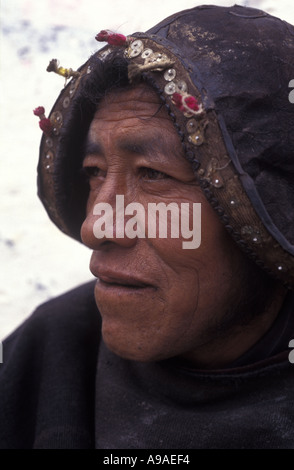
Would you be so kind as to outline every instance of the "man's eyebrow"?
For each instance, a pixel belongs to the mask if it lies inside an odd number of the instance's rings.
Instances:
[[[153,160],[161,160],[163,155],[167,157],[169,160],[178,155],[182,157],[182,154],[177,149],[173,148],[172,152],[164,139],[140,137],[139,135],[135,137],[121,137],[117,142],[117,147],[120,151],[135,155],[141,156],[152,157]],[[83,150],[83,159],[88,155],[104,155],[104,149],[103,145],[99,141],[95,141],[87,140],[84,145]]]
[[[136,137],[131,139],[125,138],[121,139],[118,143],[118,148],[123,151],[136,155],[143,156],[152,157],[153,160],[162,160],[162,156],[166,156],[169,160],[174,156],[176,156],[179,152],[173,147],[172,152],[166,141],[162,138],[148,138]]]
[[[121,151],[130,153],[135,155],[148,156],[155,156],[159,153],[163,153],[164,150],[163,145],[161,146],[154,140],[138,138],[137,139],[131,138],[133,139],[123,139],[118,143],[118,147]]]
[[[83,158],[84,158],[88,155],[103,155],[104,152],[103,149],[102,145],[98,142],[93,142],[89,140],[87,140],[84,145],[83,148]]]

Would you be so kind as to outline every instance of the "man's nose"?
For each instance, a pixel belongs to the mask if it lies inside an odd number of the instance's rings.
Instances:
[[[103,193],[104,195],[99,194],[95,199],[89,208],[86,218],[83,223],[81,229],[81,237],[84,244],[94,250],[102,249],[105,245],[109,246],[109,242],[119,245],[126,248],[129,248],[135,245],[137,239],[128,237],[126,231],[126,224],[129,217],[125,215],[126,199],[125,195],[112,193],[107,196]]]

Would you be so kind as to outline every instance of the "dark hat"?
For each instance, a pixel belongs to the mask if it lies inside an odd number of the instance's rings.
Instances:
[[[127,71],[129,84],[141,79],[153,86],[165,104],[185,149],[186,158],[190,161],[205,194],[231,235],[243,251],[259,265],[290,288],[294,286],[294,106],[289,99],[289,83],[294,77],[294,27],[262,11],[238,6],[230,7],[201,6],[175,14],[144,33],[136,33],[126,38],[104,31],[96,39],[108,41],[108,45],[97,52],[76,72],[69,70],[62,75],[72,78],[58,98],[46,123],[44,115],[44,134],[41,142],[38,172],[39,195],[51,219],[63,231],[74,238],[80,240],[79,230],[84,219],[88,189],[79,174],[82,162],[81,141],[89,126],[91,118],[87,117],[87,107],[83,105],[89,90],[95,88],[95,69],[114,56],[116,61],[121,57]],[[96,85],[97,97],[101,90]],[[89,116],[94,115],[89,106]]]

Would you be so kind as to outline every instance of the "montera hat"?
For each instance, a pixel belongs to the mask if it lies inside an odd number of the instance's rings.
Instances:
[[[118,69],[116,80],[122,86],[144,81],[153,87],[166,107],[177,131],[188,159],[206,197],[239,247],[262,268],[289,288],[294,288],[294,104],[290,98],[290,86],[294,76],[294,27],[287,23],[260,10],[236,6],[230,7],[201,6],[172,15],[145,33],[139,32],[126,37],[106,30],[97,34],[96,39],[107,43],[76,71],[59,67],[56,60],[51,61],[48,68],[66,77],[68,81],[54,105],[47,119],[41,106],[35,110],[43,132],[38,170],[39,195],[51,219],[63,232],[80,241],[80,228],[85,216],[88,187],[81,172],[83,155],[82,146],[97,105],[108,85],[108,62]]]

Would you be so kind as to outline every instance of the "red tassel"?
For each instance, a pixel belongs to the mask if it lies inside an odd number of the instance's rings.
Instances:
[[[38,116],[40,120],[39,122],[39,126],[42,131],[43,131],[45,135],[50,136],[52,133],[52,128],[53,130],[52,124],[49,118],[46,118],[45,114],[45,110],[44,107],[40,106],[33,110],[34,115]]]
[[[199,109],[199,107],[198,102],[196,98],[190,95],[184,99],[185,104],[189,107],[188,108],[194,111],[198,111]]]
[[[179,93],[175,92],[172,96],[172,100],[174,104],[180,111],[185,112],[190,111],[188,110],[196,111],[196,112],[200,110],[197,99],[191,95],[187,95],[185,96]]]
[[[95,37],[95,39],[99,42],[106,42],[110,45],[120,46],[122,45],[126,45],[127,43],[127,39],[125,35],[115,33],[108,30],[101,30]]]
[[[50,119],[46,118],[44,118],[39,121],[39,126],[42,131],[48,136],[50,136],[52,132],[52,125]]]
[[[183,103],[183,99],[182,95],[176,92],[172,95],[172,100],[176,107],[182,111],[184,110],[183,106],[182,101]]]
[[[107,42],[108,40],[109,34],[112,33],[108,30],[101,30],[95,37],[95,39],[99,42]]]
[[[44,107],[40,106],[36,108],[33,111],[34,115],[39,116],[37,117],[41,117],[44,116],[45,112],[45,111]]]

